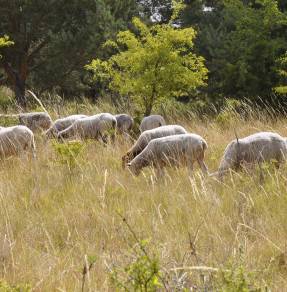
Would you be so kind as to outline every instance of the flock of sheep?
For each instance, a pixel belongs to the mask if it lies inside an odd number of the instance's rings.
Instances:
[[[243,165],[252,166],[266,162],[274,162],[277,168],[284,161],[287,153],[287,139],[274,132],[260,132],[241,139],[235,139],[228,144],[222,158],[217,172],[210,174],[204,160],[205,151],[207,147],[207,143],[201,136],[189,133],[180,125],[167,125],[163,117],[159,115],[151,115],[143,119],[140,125],[141,134],[134,144],[122,158],[122,166],[129,169],[134,175],[139,175],[144,167],[151,166],[155,168],[157,176],[163,176],[165,166],[179,167],[186,166],[192,175],[194,162],[198,163],[203,173],[207,175],[216,176],[221,180],[226,172],[232,169],[236,171]],[[11,127],[0,127],[0,155],[2,159],[28,151],[35,157],[35,149],[34,132],[40,129],[44,134],[46,138],[56,138],[60,140],[73,138],[101,140],[104,144],[110,140],[114,143],[116,132],[128,138],[134,123],[133,118],[126,114],[113,115],[109,113],[102,113],[90,116],[82,115],[72,115],[53,121],[47,112],[34,112],[12,115],[19,118],[20,125]]]

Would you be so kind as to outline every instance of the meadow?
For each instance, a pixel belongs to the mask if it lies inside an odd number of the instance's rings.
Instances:
[[[58,152],[53,141],[46,142],[39,134],[37,140],[37,158],[34,162],[25,157],[9,159],[0,163],[0,274],[2,288],[12,291],[145,291],[287,291],[287,219],[287,169],[285,164],[278,170],[269,165],[264,166],[264,180],[260,181],[258,173],[229,173],[222,183],[211,177],[203,177],[197,166],[193,177],[189,177],[185,169],[169,169],[167,177],[161,181],[155,181],[152,169],[147,169],[138,177],[133,177],[128,171],[121,168],[121,157],[132,144],[119,138],[115,145],[104,146],[96,142],[83,143],[77,156],[69,164]],[[287,137],[286,118],[270,118],[263,113],[251,115],[247,118],[224,111],[218,118],[200,118],[195,115],[183,117],[169,117],[168,122],[181,124],[187,129],[204,137],[209,145],[206,155],[206,162],[211,172],[216,170],[226,145],[234,138],[235,127],[239,138],[263,130],[275,131]],[[115,110],[109,108],[84,107],[79,110],[86,113]],[[73,110],[67,109],[66,114]]]

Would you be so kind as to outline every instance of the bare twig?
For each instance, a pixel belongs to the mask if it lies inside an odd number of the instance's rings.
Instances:
[[[48,112],[41,101],[31,90],[27,90],[27,91],[39,104],[43,110],[47,113],[48,113]]]

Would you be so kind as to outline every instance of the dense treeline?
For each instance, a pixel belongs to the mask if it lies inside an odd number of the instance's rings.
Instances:
[[[1,60],[0,83],[12,87],[20,104],[25,105],[25,87],[31,87],[39,93],[52,90],[67,97],[85,95],[94,99],[106,93],[117,95],[109,90],[106,85],[94,79],[90,72],[83,68],[95,58],[107,59],[112,55],[111,50],[102,45],[109,39],[114,41],[118,32],[128,29],[135,30],[132,21],[133,17],[140,17],[147,25],[154,26],[155,24],[170,25],[179,29],[192,27],[197,33],[193,49],[198,56],[203,56],[209,73],[207,85],[186,96],[181,96],[180,101],[186,101],[196,98],[205,98],[215,101],[226,97],[247,98],[261,98],[268,101],[278,88],[277,99],[284,99],[286,76],[284,56],[287,50],[287,2],[282,0],[185,0],[179,13],[174,17],[175,0],[148,0],[144,1],[128,0],[83,0],[59,1],[21,0],[0,0],[0,36],[8,35],[15,45],[1,49]]]

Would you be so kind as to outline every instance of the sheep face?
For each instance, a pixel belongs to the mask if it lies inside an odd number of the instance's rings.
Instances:
[[[141,171],[141,169],[135,164],[137,163],[128,163],[127,165],[130,172],[135,176],[139,176],[139,175]]]
[[[234,169],[238,168],[236,167],[239,162],[239,159],[238,146],[236,141],[232,141],[226,148],[219,167],[218,174],[219,179],[222,179],[223,175],[229,170],[227,169]]]

